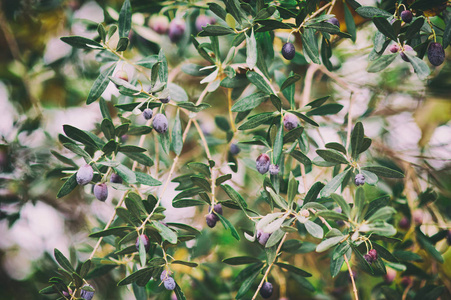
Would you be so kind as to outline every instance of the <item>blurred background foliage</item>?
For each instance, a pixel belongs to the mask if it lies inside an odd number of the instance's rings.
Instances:
[[[90,86],[99,73],[99,58],[87,52],[75,50],[59,41],[59,37],[69,35],[96,36],[97,23],[111,24],[115,21],[107,9],[120,10],[123,1],[39,0],[2,0],[0,15],[0,106],[3,110],[0,119],[0,231],[0,299],[49,299],[38,294],[58,267],[52,257],[53,248],[70,249],[72,259],[92,249],[92,241],[87,236],[93,227],[100,227],[109,214],[89,193],[77,190],[64,199],[56,199],[56,193],[61,185],[58,163],[48,150],[61,148],[56,139],[64,123],[72,123],[87,129],[95,129],[95,123],[100,120],[98,109],[84,105]],[[405,216],[414,223],[414,212],[420,218],[426,232],[431,235],[450,228],[451,208],[451,95],[451,67],[448,48],[447,62],[435,69],[427,81],[419,81],[408,65],[400,61],[381,73],[371,74],[366,72],[366,58],[371,49],[374,27],[355,14],[355,20],[359,28],[356,43],[340,40],[335,47],[333,61],[336,70],[333,74],[322,67],[313,67],[300,60],[289,66],[279,57],[274,63],[282,68],[290,68],[312,83],[311,100],[328,94],[347,107],[350,91],[359,91],[360,97],[354,101],[354,114],[365,117],[366,132],[374,141],[372,154],[375,159],[406,171],[405,182],[385,182],[368,192],[369,199],[392,193],[391,204],[398,210],[395,225]],[[246,241],[238,244],[226,230],[207,230],[191,245],[172,254],[175,258],[197,260],[202,266],[192,270],[182,266],[174,271],[181,274],[178,280],[189,299],[229,299],[239,285],[233,281],[240,269],[220,263],[222,259],[238,255],[264,256],[263,248]],[[166,1],[139,0],[131,1],[136,20],[132,29],[130,57],[143,56],[158,53],[160,46],[164,49],[170,64],[172,80],[185,88],[192,99],[200,94],[199,79],[180,72],[180,64],[186,61],[200,63],[188,35],[175,47],[168,38],[145,30],[149,17],[171,4],[175,10],[164,10],[171,19],[177,11],[184,11],[189,33],[195,34],[194,21],[207,3],[203,1]],[[290,299],[331,298],[350,299],[348,276],[344,271],[331,283],[327,262],[322,255],[314,253],[307,243],[296,252],[309,254],[295,256],[295,263],[313,274],[309,284],[299,278],[285,277],[275,271],[270,276],[277,283],[276,289],[289,287],[285,293]],[[445,240],[436,245],[446,261],[440,266],[415,245],[412,251],[419,253],[424,259],[416,265],[428,274],[413,283],[418,287],[431,277],[444,284],[447,290],[442,299],[451,298],[451,255]],[[206,98],[213,107],[202,119],[203,127],[211,140],[224,140],[224,133],[214,131],[214,114],[226,115],[226,94],[219,90]],[[109,273],[96,279],[97,299],[133,299],[132,293],[124,287],[117,288],[118,274]],[[242,156],[239,183],[264,211],[266,203],[256,190],[252,172],[245,174],[244,167],[254,162]],[[382,286],[383,279],[362,273],[356,275],[362,299],[382,297],[376,286]],[[319,134],[334,139],[344,132],[344,114],[322,118],[321,124],[326,124]],[[183,156],[181,161],[188,162],[203,154],[197,143],[188,139],[193,150]],[[346,31],[342,4],[339,0],[333,12],[340,20],[342,31]],[[200,228],[205,227],[202,213],[189,215],[190,223]],[[398,235],[405,243],[399,247],[408,247],[412,232],[411,228],[407,231],[400,230]],[[246,228],[246,220],[231,214],[229,218],[237,228]],[[432,201],[422,205],[420,196],[429,188],[433,191]],[[393,11],[396,0],[379,3],[381,8]],[[399,293],[404,292],[399,271],[394,284]],[[153,291],[162,291],[156,282],[147,287]],[[157,299],[170,299],[170,293],[160,293]],[[255,154],[251,148],[243,148],[245,155]],[[297,97],[302,97],[304,85],[298,87]],[[451,12],[449,7],[443,14],[449,21]],[[373,5],[377,1],[358,1],[365,5]],[[282,43],[276,39],[276,49],[280,50]],[[110,101],[119,101],[113,91]],[[174,212],[174,219],[181,217]]]

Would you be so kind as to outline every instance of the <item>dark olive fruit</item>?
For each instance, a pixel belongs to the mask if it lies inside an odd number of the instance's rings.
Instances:
[[[264,282],[260,290],[260,294],[262,297],[266,299],[271,297],[273,292],[273,285],[269,282]]]
[[[122,180],[121,176],[115,173],[113,173],[110,178],[110,182],[115,183],[122,184],[123,180]]]
[[[408,218],[404,216],[399,222],[398,225],[401,229],[406,230],[408,230],[410,227],[410,222]]]
[[[153,114],[153,113],[152,109],[148,108],[146,108],[145,110],[144,108],[143,114],[142,112],[144,118],[147,120],[150,120],[152,118]]]
[[[160,276],[160,280],[163,281],[164,281],[170,277],[171,273],[170,270],[168,273],[167,270],[163,270]]]
[[[129,78],[128,79],[128,74],[123,70],[119,70],[119,72],[118,70],[114,76],[115,77],[119,79],[121,79],[128,82]]]
[[[268,172],[270,164],[270,158],[267,154],[263,153],[258,156],[256,160],[256,168],[259,173],[264,174],[267,172]]]
[[[236,155],[239,154],[239,153],[241,150],[238,145],[237,145],[233,143],[230,146],[230,152],[232,155]]]
[[[283,121],[284,126],[287,130],[291,130],[297,128],[300,124],[299,118],[295,115],[290,113],[286,113],[284,116]]]
[[[409,10],[403,10],[401,14],[401,18],[404,22],[409,23],[412,21],[413,17],[413,15],[411,11]]]
[[[86,300],[90,300],[92,299],[94,295],[94,291],[88,291],[83,289],[83,287],[82,288],[80,293],[80,297]],[[92,286],[88,284],[86,285],[83,286],[89,286],[88,287],[92,288]]]
[[[199,15],[196,20],[195,22],[195,26],[197,31],[198,32],[202,31],[204,27],[208,26],[206,25],[211,25],[215,24],[216,20],[215,18],[204,15]]]
[[[412,285],[412,279],[410,277],[406,276],[404,276],[403,278],[402,276],[401,282],[401,286],[406,287],[410,285],[411,283]]]
[[[213,209],[216,213],[222,215],[223,213],[222,205],[220,204],[216,204]]]
[[[256,237],[258,242],[263,246],[265,246],[268,240],[271,235],[270,233],[266,233],[261,230],[258,230],[257,233]]]
[[[332,24],[338,27],[340,27],[340,24],[338,19],[334,17],[326,21],[327,22]]]
[[[168,129],[168,121],[165,115],[160,113],[158,114],[156,114],[153,120],[153,128],[159,133],[166,133]]]
[[[160,102],[164,103],[168,103],[170,101],[170,97],[168,94],[168,96],[163,98],[159,98]]]
[[[215,227],[217,220],[218,222],[218,218],[215,214],[211,213],[206,216],[206,221],[207,225],[211,228]]]
[[[150,248],[150,241],[148,236],[143,234],[137,237],[135,245],[137,250],[139,251],[139,247],[141,242],[143,243],[145,250],[146,254],[149,250]]]
[[[176,286],[175,280],[171,277],[167,277],[167,279],[163,281],[164,287],[168,290],[174,290]]]
[[[400,55],[403,60],[407,62],[411,62],[410,61],[405,53],[405,52],[412,51],[413,51],[413,48],[409,45],[404,45],[403,49],[401,49]]]
[[[365,178],[363,174],[358,174],[355,176],[354,183],[358,186],[360,186],[364,184],[365,182]]]
[[[363,256],[366,261],[370,264],[372,264],[372,262],[376,261],[378,256],[377,253],[378,252],[374,249],[371,249],[368,253]]]
[[[280,169],[278,165],[272,164],[271,164],[269,168],[269,173],[272,175],[277,175],[280,171]]]
[[[287,43],[283,45],[282,50],[282,54],[284,58],[288,60],[292,60],[295,56],[295,48],[293,44],[289,42],[287,42]]]
[[[101,201],[105,201],[108,197],[108,188],[106,184],[104,183],[98,183],[94,186],[94,190],[93,191],[96,198]]]
[[[184,35],[186,27],[185,21],[182,19],[176,18],[171,21],[169,25],[169,32],[168,34],[170,39],[172,43],[176,43],[181,40]]]
[[[399,50],[399,46],[396,44],[394,44],[390,46],[389,51],[392,53],[397,53]]]
[[[163,15],[154,15],[149,19],[148,26],[153,30],[159,34],[164,34],[168,31],[169,25],[169,21],[167,17]]]
[[[439,43],[433,42],[429,44],[428,51],[428,58],[431,64],[435,66],[439,66],[440,65],[444,62],[445,58],[445,53],[443,48],[441,44]]]
[[[93,175],[93,170],[91,166],[87,164],[83,166],[77,171],[76,178],[76,180],[79,185],[85,185],[89,183],[92,179],[94,174]]]

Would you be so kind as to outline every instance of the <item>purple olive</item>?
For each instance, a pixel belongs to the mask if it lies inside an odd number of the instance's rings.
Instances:
[[[168,290],[174,290],[176,286],[175,280],[171,277],[167,277],[167,279],[163,281],[164,287]]]
[[[273,285],[269,282],[264,282],[260,290],[260,295],[264,298],[266,299],[271,297],[273,292]]]
[[[394,44],[390,46],[389,51],[392,53],[396,53],[400,50],[399,45],[395,44]]]
[[[445,53],[443,48],[441,44],[439,43],[434,42],[430,44],[428,48],[428,58],[431,64],[435,66],[439,66],[440,65],[444,62],[445,58]]]
[[[93,173],[93,168],[89,165],[87,164],[83,166],[77,171],[76,178],[76,180],[79,185],[85,185],[89,183],[92,179],[94,174]]]
[[[120,175],[119,175],[115,173],[113,173],[110,178],[110,182],[115,183],[122,184],[123,182],[123,181]]]
[[[169,271],[168,273],[167,270],[163,270],[160,276],[160,280],[163,281],[164,281],[168,278],[169,278],[172,273],[172,272]]]
[[[261,230],[258,230],[256,236],[258,242],[263,246],[265,246],[268,240],[271,235],[270,233],[266,233]]]
[[[169,21],[167,17],[163,15],[154,15],[149,19],[148,26],[153,30],[159,34],[164,34],[168,31],[169,25]]]
[[[287,43],[283,45],[282,50],[282,55],[285,59],[290,60],[292,60],[295,56],[296,50],[295,52],[295,47],[292,43],[288,42]]]
[[[364,184],[365,182],[365,178],[363,174],[357,174],[355,177],[354,181],[355,185],[360,186]]]
[[[108,197],[108,188],[106,184],[104,183],[98,183],[94,186],[94,190],[93,191],[96,198],[101,201],[105,201]]]
[[[222,215],[223,213],[222,205],[220,204],[216,204],[213,209],[216,213]]]
[[[80,296],[82,298],[86,300],[90,300],[92,299],[94,295],[94,291],[88,291],[81,289]],[[84,285],[86,286],[90,286],[88,287],[92,288],[92,286],[88,284],[89,285]]]
[[[198,32],[202,31],[204,27],[205,27],[208,25],[212,25],[217,21],[213,18],[205,15],[199,15],[196,20],[195,22],[195,26],[197,31]]]
[[[139,246],[142,241],[145,249],[146,254],[149,251],[150,247],[150,241],[148,236],[143,234],[137,237],[135,245],[137,250],[139,251]]]
[[[236,155],[239,154],[239,153],[241,150],[238,145],[237,145],[233,143],[230,146],[230,152],[232,155]]]
[[[338,19],[334,17],[333,17],[326,21],[326,22],[330,23],[338,27],[340,27],[340,24]]]
[[[270,164],[270,158],[267,154],[263,153],[258,156],[256,160],[256,168],[259,173],[264,174],[267,172],[268,172]]]
[[[411,11],[409,10],[405,10],[401,12],[401,19],[406,23],[410,23],[412,21],[413,17],[413,15]]]
[[[148,108],[146,108],[145,110],[144,108],[143,114],[142,112],[144,118],[147,120],[150,120],[152,118],[153,114],[153,113],[152,109]]]
[[[410,227],[410,222],[408,218],[404,216],[399,222],[398,225],[401,229],[406,230],[408,230]]]
[[[403,60],[407,62],[411,62],[410,61],[405,53],[406,52],[413,52],[413,48],[409,45],[404,45],[402,49],[401,50],[400,55]]]
[[[277,175],[280,171],[280,169],[278,165],[272,164],[271,164],[269,168],[269,173],[272,175]]]
[[[186,26],[185,21],[182,19],[176,18],[171,21],[169,25],[169,37],[172,43],[176,43],[180,41],[184,35]]]
[[[217,220],[218,222],[218,218],[215,214],[211,213],[206,216],[206,221],[207,225],[211,228],[215,227]]]
[[[168,96],[163,98],[159,98],[160,102],[164,103],[168,103],[170,100],[171,99],[169,95]]]
[[[291,130],[297,128],[300,124],[299,118],[295,115],[290,113],[286,113],[284,116],[283,121],[284,126],[287,130]]]
[[[152,125],[153,123],[153,128],[159,133],[166,133],[168,129],[168,121],[165,115],[160,113],[158,114],[156,114],[153,120]]]

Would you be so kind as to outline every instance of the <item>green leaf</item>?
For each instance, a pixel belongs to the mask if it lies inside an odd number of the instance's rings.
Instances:
[[[368,72],[373,73],[380,72],[391,64],[397,56],[399,54],[393,53],[392,54],[384,55],[383,55],[379,58],[376,60],[371,62],[368,67],[367,70]]]
[[[292,150],[290,153],[290,155],[301,163],[307,166],[312,164],[311,160],[304,154],[300,151],[296,150]]]
[[[119,166],[114,167],[115,170],[120,176],[123,180],[131,184],[136,182],[136,177],[135,173],[125,166],[121,164],[117,165]]]
[[[121,286],[130,284],[139,280],[143,282],[148,282],[152,276],[155,269],[157,269],[165,265],[164,264],[163,262],[160,266],[155,266],[144,268],[141,269],[131,274],[117,283],[118,286]]]
[[[351,156],[355,161],[357,159],[360,152],[360,149],[362,145],[364,136],[364,128],[362,123],[358,121],[355,125],[351,135],[351,146],[352,152]]]
[[[305,29],[304,33],[301,37],[303,46],[304,54],[306,54],[314,63],[319,64],[321,63],[319,58],[319,54],[317,41],[315,37],[314,32],[312,29]]]
[[[144,135],[150,133],[152,130],[152,128],[148,126],[130,126],[128,131],[127,134],[130,135]]]
[[[219,129],[220,129],[225,132],[226,132],[230,130],[230,126],[228,121],[227,118],[220,116],[215,116],[215,123]]]
[[[180,112],[178,109],[177,112],[172,130],[172,148],[177,156],[179,156],[183,148],[182,128],[181,125],[180,116]]]
[[[105,230],[98,231],[90,234],[89,237],[94,238],[96,238],[108,236],[110,235],[123,236],[129,233],[129,231],[130,231],[134,230],[134,227],[128,226],[120,226],[118,227],[112,227]]]
[[[375,221],[386,221],[390,219],[396,212],[396,211],[394,208],[390,207],[383,207],[378,210],[370,217],[367,220],[368,223],[371,223]]]
[[[322,227],[315,223],[309,220],[303,224],[305,225],[305,226],[308,233],[314,237],[320,239],[322,239],[324,234]]]
[[[185,261],[179,260],[174,260],[170,263],[173,264],[178,264],[186,266],[191,267],[193,268],[198,266],[198,264],[194,262]]]
[[[365,166],[361,169],[369,171],[379,176],[390,178],[403,178],[405,177],[404,174],[398,171],[382,166]]]
[[[247,77],[249,81],[255,85],[258,89],[265,93],[269,95],[269,94],[273,93],[272,90],[271,86],[266,82],[263,76],[253,71],[248,71],[246,74]]]
[[[127,48],[129,44],[129,40],[128,37],[121,37],[118,42],[117,44],[116,51],[118,52],[125,51]]]
[[[325,145],[326,148],[335,150],[340,152],[346,155],[347,152],[345,148],[342,144],[335,142],[330,142]]]
[[[202,31],[200,32],[199,32],[198,36],[202,37],[209,36],[220,36],[232,34],[235,34],[234,30],[228,27],[223,26],[219,25],[209,25],[205,27],[204,27]]]
[[[292,29],[292,25],[291,27],[289,24],[273,19],[265,19],[261,20],[256,20],[254,21],[263,25],[267,31],[277,29]]]
[[[421,17],[420,17],[415,20],[415,21],[411,23],[407,29],[405,36],[405,40],[407,40],[411,39],[420,32],[420,30],[422,27],[425,21],[425,19]],[[446,48],[446,46],[443,47]],[[446,33],[446,28],[445,31]]]
[[[324,187],[325,185],[321,182],[315,182],[307,193],[304,199],[304,205],[310,202],[315,202],[320,192]]]
[[[67,136],[75,140],[80,142],[85,145],[88,146],[94,147],[95,149],[99,149],[98,145],[95,142],[86,132],[70,125],[63,125],[63,130]]]
[[[172,244],[176,244],[177,242],[177,234],[173,231],[163,224],[157,221],[152,221],[152,225],[158,230],[162,238]]]
[[[316,122],[305,115],[297,111],[290,110],[289,112],[294,114],[306,122],[314,126],[319,127],[319,123],[318,125]]]
[[[321,105],[323,106],[314,109],[306,113],[307,116],[319,115],[320,116],[325,115],[329,115],[336,114],[342,110],[343,106],[343,105],[336,103],[328,103],[330,104]]]
[[[321,191],[321,196],[324,197],[329,197],[331,193],[335,192],[338,187],[340,186],[348,172],[350,172],[350,169],[348,169],[343,172],[335,176]]]
[[[109,75],[109,80],[115,84],[121,94],[129,96],[139,96],[141,93],[141,89],[136,87],[128,82],[122,79],[116,77],[110,76]]]
[[[145,287],[142,287],[137,284],[138,283],[133,282],[132,285],[133,292],[136,300],[147,300],[147,292]]]
[[[430,241],[429,238],[424,235],[420,228],[421,227],[416,227],[415,230],[417,240],[421,247],[429,253],[436,260],[441,263],[445,263],[443,257]]]
[[[107,87],[109,82],[109,77],[112,75],[116,65],[114,64],[108,68],[102,72],[101,72],[97,78],[94,82],[88,95],[86,102],[88,105],[94,102],[100,97]]]
[[[99,43],[93,40],[84,37],[78,36],[68,36],[66,37],[61,37],[60,39],[64,42],[70,45],[75,48],[88,49],[90,50],[95,49],[103,49],[103,46]]]
[[[140,147],[132,145],[122,145],[124,146],[119,146],[119,150],[117,151],[125,153],[128,152],[135,153],[139,153],[146,152],[147,150],[147,149]]]
[[[81,266],[80,271],[79,273],[82,278],[84,278],[87,274],[89,271],[91,267],[91,260],[89,259],[85,261]]]
[[[319,216],[321,216],[328,220],[339,220],[348,221],[348,217],[345,215],[344,214],[333,211],[326,210],[324,211],[320,211],[316,214]]]
[[[336,194],[332,194],[331,197],[341,208],[343,213],[347,216],[349,217],[350,215],[351,210],[349,205],[341,195]]]
[[[256,263],[261,263],[261,260],[255,257],[245,256],[240,256],[238,257],[234,257],[225,259],[221,262],[228,264],[229,265],[240,265]]]
[[[145,166],[151,167],[154,163],[152,159],[148,156],[142,153],[124,152],[126,153],[122,153],[131,159]]]
[[[76,173],[75,173],[69,177],[62,186],[58,192],[56,197],[59,198],[63,197],[67,195],[78,186],[78,184],[76,180]]]
[[[166,84],[168,81],[168,66],[167,61],[162,48],[161,48],[159,52],[158,57],[160,64],[159,70],[158,71],[159,79],[161,83]]]
[[[194,103],[190,102],[178,102],[177,105],[178,106],[187,110],[194,112],[199,112],[212,106],[208,105],[210,104],[202,103],[196,106]]]
[[[344,12],[346,27],[348,32],[351,36],[351,39],[354,43],[356,40],[356,25],[354,19],[354,18],[346,3],[344,5]]]
[[[250,110],[256,107],[269,98],[269,95],[262,92],[257,92],[241,99],[235,102],[231,109],[234,112],[241,112]]]
[[[443,48],[446,49],[450,43],[451,41],[451,22],[448,21],[444,30],[442,44]]]
[[[102,123],[101,124],[101,129],[104,134],[106,139],[108,140],[116,138],[115,137],[115,128],[111,120],[109,119],[103,119]]]
[[[283,90],[290,86],[294,84],[299,80],[301,79],[301,76],[299,74],[296,74],[289,76],[283,83],[280,88],[282,90]]]
[[[299,275],[303,277],[310,277],[313,275],[305,271],[290,264],[279,262],[274,263],[281,268],[293,273]]]
[[[211,176],[210,168],[207,164],[196,162],[191,162],[193,163],[188,163],[188,167],[194,171],[203,174],[205,177],[210,178]]]
[[[278,164],[280,157],[282,153],[283,147],[283,128],[282,124],[280,124],[275,139],[273,147],[273,164]]]
[[[55,258],[58,263],[62,268],[70,273],[76,272],[75,271],[75,270],[68,260],[59,250],[55,248],[54,250],[54,254]]]
[[[319,252],[317,253],[323,252],[338,244],[340,241],[344,239],[344,237],[342,236],[334,236],[336,237],[329,238],[322,241],[316,248],[316,252]]]
[[[251,32],[251,36],[250,34],[249,38],[247,34],[245,34],[246,40],[246,63],[251,70],[254,69],[257,63],[258,52],[257,47],[257,42],[255,38],[253,27],[252,26]]]
[[[272,113],[262,113],[252,116],[244,123],[237,129],[241,130],[246,130],[255,128],[262,124],[263,124],[274,118],[274,113],[270,112]]]
[[[377,16],[373,18],[373,21],[379,31],[385,35],[387,37],[393,40],[393,41],[397,41],[397,35],[395,32],[395,31],[391,25],[385,17],[381,17]]]
[[[317,152],[316,153],[326,161],[334,163],[345,164],[349,164],[348,160],[339,152],[335,150],[329,150],[319,149],[315,151]]]
[[[120,11],[118,23],[118,30],[119,36],[120,38],[124,37],[128,37],[131,27],[131,19],[132,15],[130,2],[129,0],[125,0],[122,7]]]
[[[430,74],[430,70],[427,64],[421,59],[415,56],[410,54],[409,54],[407,50],[405,53],[408,58],[410,63],[413,67],[418,77],[422,80],[426,79],[429,75]]]
[[[151,176],[145,173],[143,173],[135,171],[134,173],[136,177],[136,182],[137,182],[144,185],[151,186],[160,186],[162,183]],[[126,181],[128,182],[127,179]]]
[[[386,11],[375,7],[369,6],[362,6],[358,8],[357,7],[356,11],[359,15],[365,18],[372,18],[376,16],[382,16],[389,17],[393,15]]]
[[[235,228],[230,221],[226,219],[226,218],[219,214],[216,214],[219,218],[225,229],[230,229],[232,235],[235,239],[239,241],[240,239],[239,235]]]
[[[141,235],[137,238],[139,238],[139,255],[141,266],[143,266],[143,268],[146,264],[146,252],[144,244],[144,239]]]
[[[226,184],[225,185],[221,185],[221,187],[228,195],[232,200],[233,201],[239,205],[242,209],[244,211],[248,206],[246,202],[242,196],[234,189],[230,186]]]
[[[260,271],[262,267],[260,267],[252,273],[248,275],[241,285],[240,288],[237,293],[235,299],[239,299],[243,297],[248,292],[256,278],[259,276],[260,272]]]

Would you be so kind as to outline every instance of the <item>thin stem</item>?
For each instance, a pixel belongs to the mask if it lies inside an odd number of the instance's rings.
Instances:
[[[343,256],[346,264],[347,265],[351,280],[353,288],[354,295],[354,299],[357,300],[359,299],[358,294],[357,288],[355,283],[354,278],[351,267],[350,265],[347,257],[345,253]]]
[[[234,132],[236,132],[235,122],[234,122],[233,118],[233,114],[231,109],[232,107],[232,99],[231,97],[232,89],[227,89],[228,108],[229,114],[229,118],[233,133]]]
[[[279,253],[288,234],[289,233],[285,233],[276,251],[276,255],[275,255],[274,259],[268,267],[255,293],[252,298],[252,300],[256,299],[257,295],[266,279],[272,267],[277,259]]]
[[[210,153],[208,145],[202,130],[199,125],[197,121],[198,120],[192,119],[192,121],[194,124],[197,130],[202,142],[204,148],[208,159],[211,160],[212,160],[211,153]]]
[[[313,78],[314,73],[318,70],[319,66],[315,64],[311,64],[308,69],[306,73],[304,84],[304,88],[300,105],[300,108],[304,106],[308,101],[310,97],[312,84]]]
[[[336,0],[333,0],[331,3],[331,5],[327,13],[328,14],[330,14],[336,2]],[[345,2],[344,5],[346,5]]]

